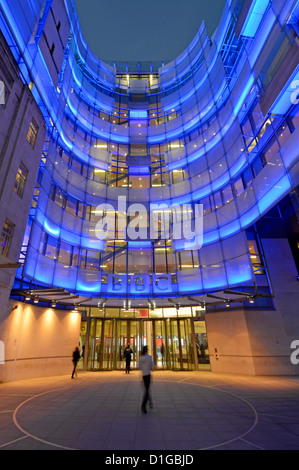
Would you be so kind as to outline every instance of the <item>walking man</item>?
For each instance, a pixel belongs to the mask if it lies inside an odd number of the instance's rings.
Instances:
[[[80,359],[80,354],[79,347],[76,347],[73,353],[73,358],[72,363],[73,361],[74,366],[71,379],[72,378],[73,380],[74,378],[75,373],[77,377],[77,365]]]
[[[152,407],[152,402],[150,394],[151,374],[151,373],[155,366],[152,358],[153,357],[148,354],[148,347],[144,345],[139,361],[139,367],[142,373],[143,381],[145,389],[145,391],[142,404],[141,409],[143,413],[147,413],[146,407],[148,400],[150,404],[151,409]]]

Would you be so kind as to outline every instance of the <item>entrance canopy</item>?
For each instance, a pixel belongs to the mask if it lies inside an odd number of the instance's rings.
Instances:
[[[230,307],[228,306],[246,302],[254,304],[257,299],[266,298],[272,298],[272,295],[257,289],[239,290],[223,290],[218,292],[189,297],[182,297],[150,299],[132,299],[108,298],[110,299],[91,297],[85,297],[73,294],[63,289],[44,289],[34,288],[32,289],[25,289],[15,290],[11,293],[13,298],[21,298],[26,301],[38,304],[50,304],[54,307],[69,308],[73,308],[78,310],[90,307],[96,307],[100,309],[107,308],[120,308],[125,310],[142,308],[152,310],[159,308],[165,308],[198,307],[205,308],[217,306]]]

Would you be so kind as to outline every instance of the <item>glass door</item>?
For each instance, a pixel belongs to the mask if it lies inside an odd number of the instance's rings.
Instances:
[[[192,352],[193,347],[191,330],[190,325],[190,319],[182,319],[178,321],[178,327],[180,342],[180,353],[181,355],[180,360],[180,364],[181,370],[194,370],[194,355]]]
[[[114,355],[114,368],[118,370],[125,370],[126,366],[124,356],[124,351],[129,344],[132,350],[131,369],[135,369],[138,367],[139,349],[140,335],[140,331],[139,322],[132,320],[117,320],[116,323]]]
[[[120,320],[116,319],[106,320],[92,318],[84,327],[83,333],[88,337],[88,348],[86,362],[87,370],[95,371],[104,370],[125,370],[124,350],[129,343],[132,350],[131,369],[138,369],[139,356],[144,345],[148,345],[148,351],[153,357],[156,369],[185,370],[210,370],[210,363],[205,320],[201,320],[186,318],[176,318],[156,320],[144,319],[138,320],[132,319]]]
[[[166,322],[166,329],[167,333],[166,342],[166,359],[168,368],[174,370],[195,370],[192,335],[190,319],[168,319]]]
[[[129,320],[130,332],[130,343],[129,341],[132,350],[132,354],[131,367],[133,370],[138,368],[139,354],[138,348],[139,340],[139,327],[140,325],[138,321],[135,321],[131,320],[130,322]]]
[[[166,321],[167,339],[166,343],[167,347],[167,359],[168,369],[174,370],[180,368],[178,367],[179,357],[179,346],[177,326],[177,320],[173,320],[167,319]]]
[[[139,348],[140,353],[141,353],[144,346],[148,346],[148,353],[154,357],[153,338],[153,321],[151,320],[141,320],[140,323],[140,333],[141,331],[140,340],[140,350]]]
[[[125,370],[125,367],[124,352],[128,344],[128,324],[127,320],[123,320],[125,321],[116,321],[116,330],[115,341],[114,356],[114,360],[115,368],[118,370]]]
[[[194,329],[195,337],[196,349],[198,364],[198,370],[210,370],[210,361],[208,344],[206,326],[205,320],[194,320]]]
[[[100,320],[92,319],[90,327],[89,346],[88,363],[88,370],[99,370],[100,368],[101,347],[102,325],[102,321]]]
[[[107,320],[103,322],[102,335],[102,345],[100,359],[100,370],[113,370],[113,340],[114,328],[114,324],[113,320]]]
[[[166,327],[165,320],[158,320],[153,322],[153,335],[155,339],[154,350],[155,348],[155,365],[157,369],[167,369],[167,352],[166,331]]]

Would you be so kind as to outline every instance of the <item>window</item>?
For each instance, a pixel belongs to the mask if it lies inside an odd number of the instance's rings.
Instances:
[[[248,117],[246,121],[242,126],[242,132],[246,142],[246,146],[251,142],[254,136],[251,123],[249,118]]]
[[[73,267],[77,267],[79,264],[79,248],[77,247],[72,247],[72,255],[71,266]]]
[[[27,169],[23,163],[21,163],[18,170],[14,186],[14,190],[18,196],[22,198],[24,193],[25,186],[28,174],[28,170]]]
[[[43,256],[45,256],[47,248],[48,236],[49,235],[45,232],[42,232],[40,244],[39,251]]]
[[[52,181],[51,184],[49,192],[49,198],[53,201],[55,201],[56,187],[56,186]]]
[[[261,172],[265,165],[264,166],[264,162],[262,156],[258,156],[252,164],[252,170],[255,177]]]
[[[55,197],[55,202],[59,207],[64,208],[65,206],[66,200],[66,196],[62,189],[56,186]]]
[[[81,218],[83,218],[84,214],[84,206],[82,202],[78,201],[77,216]]]
[[[205,198],[205,199],[201,201],[201,203],[203,206],[203,213],[206,214],[210,213],[211,211],[210,198],[209,197]]]
[[[69,213],[75,216],[77,215],[78,201],[78,200],[69,195],[68,195],[66,199],[65,210]]]
[[[255,274],[265,274],[264,266],[263,265],[262,260],[258,247],[257,242],[254,240],[249,240],[248,243],[251,261]]]
[[[27,141],[34,150],[38,133],[38,127],[35,121],[33,119],[30,124],[27,136]]]
[[[130,155],[133,156],[141,156],[146,155],[148,154],[148,150],[147,145],[137,144],[131,144],[130,149]]]
[[[271,162],[271,159],[272,161],[274,155],[279,151],[279,146],[278,141],[275,136],[269,141],[269,142],[263,151],[263,156],[265,160],[266,163]]]
[[[54,238],[50,236],[48,236],[46,249],[45,256],[50,259],[56,259],[58,245],[58,241]]]
[[[105,170],[95,168],[90,170],[91,175],[90,176],[93,180],[100,183],[105,184],[106,178],[106,174]]]
[[[0,239],[0,254],[7,257],[8,256],[11,245],[12,239],[14,233],[15,225],[8,219],[6,219],[3,227]]]
[[[83,173],[82,172],[82,163],[80,163],[80,162],[73,158],[70,163],[71,168],[79,174]]]
[[[158,274],[163,274],[167,273],[166,249],[164,246],[160,245],[162,247],[159,247],[155,248],[154,255],[154,259],[155,273]],[[133,262],[131,266],[130,263],[128,268],[130,272],[134,272],[134,269],[136,269],[136,263],[134,266]]]
[[[174,170],[172,173],[173,184],[179,183],[180,182],[184,180],[184,170],[180,169],[181,170]]]
[[[217,209],[223,206],[222,200],[221,193],[219,192],[215,194],[214,193],[214,198],[215,208]]]
[[[282,123],[284,124],[278,129],[277,134],[280,145],[283,146],[284,144],[291,134],[290,130],[286,123]]]
[[[119,253],[118,254],[118,249],[116,252],[115,250],[114,259],[115,257],[114,266],[114,273],[117,274],[126,274],[127,272],[127,263],[126,248]]]
[[[235,195],[236,197],[244,191],[244,187],[243,183],[242,178],[239,178],[238,180],[234,182],[234,189]]]
[[[234,199],[232,188],[230,184],[229,186],[228,186],[222,190],[223,199],[225,204],[226,204],[233,200],[233,197]]]
[[[243,172],[242,176],[244,187],[246,188],[252,183],[253,177],[251,170],[251,168],[249,167]]]
[[[259,103],[258,103],[252,112],[252,118],[255,128],[256,131],[258,131],[263,123],[264,119],[264,117]]]
[[[60,243],[59,252],[58,261],[67,267],[71,265],[72,251],[72,247],[69,245],[63,242]]]
[[[181,251],[183,252],[179,252],[179,262],[180,270],[192,269],[194,267],[193,260],[192,251]]]

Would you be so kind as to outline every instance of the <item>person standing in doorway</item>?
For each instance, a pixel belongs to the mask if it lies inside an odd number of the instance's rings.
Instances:
[[[133,352],[130,346],[130,344],[128,344],[124,352],[124,356],[126,363],[126,375],[128,372],[128,374],[130,373],[130,369],[131,359]]]
[[[151,355],[148,354],[148,347],[144,345],[139,361],[139,367],[142,373],[143,381],[145,389],[145,391],[142,403],[141,409],[143,413],[147,413],[146,405],[149,400],[150,406],[152,409],[152,402],[150,393],[151,377],[151,373],[155,366]]]
[[[80,354],[79,347],[76,347],[73,353],[73,358],[72,363],[73,361],[74,366],[71,379],[72,378],[73,380],[74,378],[75,373],[77,377],[77,365],[79,361],[81,356]]]

